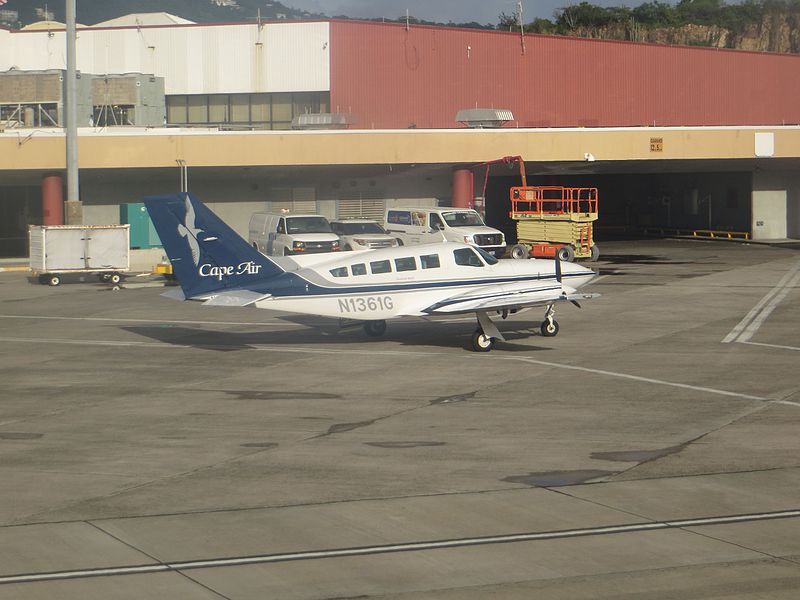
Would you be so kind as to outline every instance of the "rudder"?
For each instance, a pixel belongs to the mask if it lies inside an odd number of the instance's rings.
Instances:
[[[202,296],[232,288],[246,287],[282,273],[283,269],[252,247],[204,204],[188,193],[144,197],[144,203],[173,267],[173,271],[187,298]]]

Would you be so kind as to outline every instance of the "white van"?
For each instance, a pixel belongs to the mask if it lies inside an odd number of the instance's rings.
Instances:
[[[324,216],[312,214],[302,214],[254,213],[250,220],[248,241],[252,246],[265,255],[279,256],[331,252],[340,250],[340,241],[337,235],[332,232],[329,222]]]
[[[493,254],[498,258],[502,257],[506,249],[504,235],[499,230],[486,226],[480,215],[472,209],[439,207],[439,208],[423,207],[419,208],[388,208],[385,217],[385,228],[387,232],[397,238],[402,245],[413,245],[449,241],[467,243],[481,248]]]

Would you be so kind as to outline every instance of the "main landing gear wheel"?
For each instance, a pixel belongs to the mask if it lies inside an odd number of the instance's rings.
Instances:
[[[473,350],[477,352],[489,352],[492,348],[494,344],[494,339],[486,335],[481,328],[477,328],[473,334],[471,340]]]
[[[364,329],[367,335],[374,337],[379,337],[383,335],[386,331],[387,325],[385,320],[377,320],[375,321],[367,321],[364,325]]]
[[[557,335],[559,330],[559,325],[557,321],[553,320],[545,320],[541,325],[540,331],[542,336],[547,337],[553,337]]]

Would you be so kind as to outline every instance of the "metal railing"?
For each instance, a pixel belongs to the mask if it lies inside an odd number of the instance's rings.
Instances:
[[[510,188],[511,212],[515,214],[536,215],[569,215],[577,213],[584,214],[596,214],[598,209],[598,192],[597,188],[551,186],[520,186]]]

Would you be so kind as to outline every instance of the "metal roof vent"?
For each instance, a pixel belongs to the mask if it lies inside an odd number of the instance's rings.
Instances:
[[[511,110],[503,109],[474,108],[459,110],[456,116],[456,121],[464,124],[470,128],[500,128],[504,123],[515,120]]]
[[[305,130],[322,129],[344,129],[355,122],[355,120],[352,115],[344,113],[307,113],[293,117],[292,124],[292,128]]]

